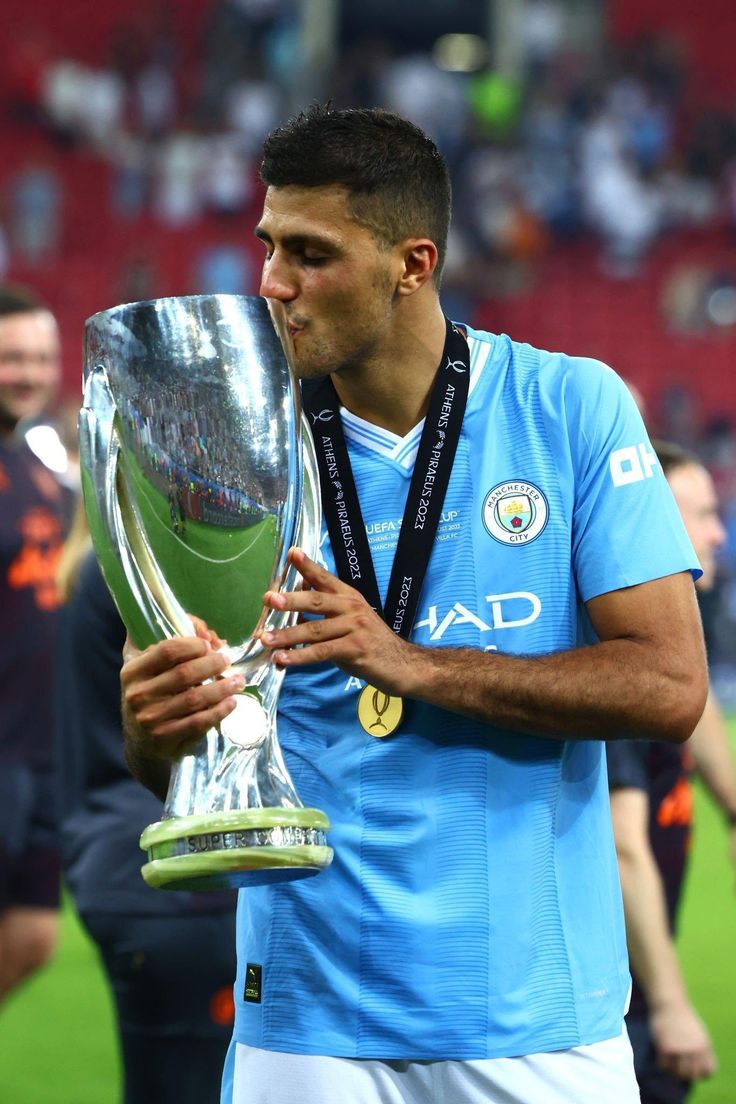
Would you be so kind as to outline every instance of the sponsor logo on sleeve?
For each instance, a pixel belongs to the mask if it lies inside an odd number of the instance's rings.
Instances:
[[[484,525],[489,535],[499,542],[510,545],[521,545],[530,543],[539,537],[547,525],[549,509],[546,497],[539,487],[522,479],[498,484],[487,493],[484,500],[482,513]]]
[[[659,465],[659,461],[655,452],[648,443],[640,443],[615,450],[611,455],[609,461],[609,469],[614,486],[619,487],[649,479],[653,476]]]

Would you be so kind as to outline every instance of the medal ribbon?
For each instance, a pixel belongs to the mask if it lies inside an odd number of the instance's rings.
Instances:
[[[302,382],[302,402],[311,424],[319,471],[322,503],[339,579],[356,588],[396,634],[407,640],[411,632],[452,469],[468,396],[470,369],[468,344],[465,336],[446,319],[446,337],[442,358],[435,378],[411,480],[384,608],[382,604],[340,415],[340,401],[331,379]]]

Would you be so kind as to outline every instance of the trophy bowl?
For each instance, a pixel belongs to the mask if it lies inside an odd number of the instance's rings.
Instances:
[[[284,762],[276,733],[277,697],[285,673],[276,668],[258,636],[263,630],[290,625],[296,615],[264,609],[261,599],[267,589],[295,589],[299,576],[287,562],[288,547],[296,543],[313,557],[319,541],[321,517],[317,472],[310,433],[301,415],[298,386],[289,363],[290,339],[280,305],[255,296],[206,295],[166,298],[118,306],[92,316],[85,325],[84,398],[79,422],[83,496],[94,547],[107,583],[132,640],[140,648],[177,635],[195,635],[193,616],[205,622],[224,642],[231,673],[241,672],[247,681],[232,713],[173,764],[162,820],[144,830],[140,844],[149,857],[141,872],[149,885],[173,889],[216,889],[304,877],[322,871],[333,858],[325,836],[330,824],[323,812],[303,807]]]

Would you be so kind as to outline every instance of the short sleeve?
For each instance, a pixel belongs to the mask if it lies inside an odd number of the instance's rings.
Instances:
[[[648,743],[641,741],[619,740],[606,742],[606,752],[608,772],[609,790],[628,788],[644,790],[648,791],[648,774],[647,769]]]
[[[572,536],[573,563],[579,592],[584,602],[605,593],[687,570],[699,578],[700,568],[673,497],[634,400],[624,382],[607,366],[595,360],[571,358],[564,394],[574,479],[574,494]]]

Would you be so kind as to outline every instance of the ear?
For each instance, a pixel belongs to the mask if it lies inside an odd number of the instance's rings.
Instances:
[[[408,239],[399,247],[400,251],[402,264],[396,289],[397,294],[404,295],[410,295],[415,293],[431,280],[438,261],[438,251],[436,246],[429,238]]]

